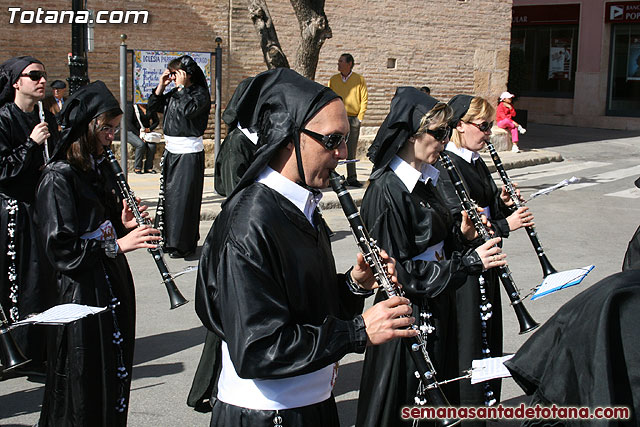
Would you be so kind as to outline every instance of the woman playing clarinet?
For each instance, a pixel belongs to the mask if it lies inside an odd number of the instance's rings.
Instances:
[[[412,301],[414,317],[427,343],[427,349],[437,372],[437,379],[448,379],[458,376],[457,351],[455,324],[455,289],[464,283],[468,274],[480,274],[483,268],[505,265],[504,256],[498,247],[491,248],[499,239],[493,239],[474,250],[464,244],[475,237],[472,223],[467,218],[461,223],[455,223],[452,215],[435,188],[439,173],[433,166],[449,139],[451,108],[415,88],[399,87],[392,101],[390,112],[381,126],[369,152],[374,167],[361,209],[363,221],[380,248],[384,249],[397,260],[396,270],[406,296]],[[400,415],[401,407],[425,401],[425,394],[419,388],[419,380],[414,376],[415,367],[407,349],[398,341],[367,348],[361,383],[356,426],[395,426],[401,424]],[[456,388],[444,386],[443,391],[451,404],[458,403]],[[382,292],[378,292],[376,302],[385,298]]]
[[[509,232],[525,226],[533,225],[533,217],[525,206],[512,213],[509,207],[513,203],[505,189],[498,190],[485,163],[479,154],[491,134],[495,109],[483,98],[464,95],[457,95],[448,102],[453,111],[451,123],[453,130],[451,139],[445,149],[469,190],[470,196],[482,210],[490,222],[495,236],[508,237]],[[499,279],[495,270],[488,270],[477,276],[468,276],[466,285],[457,289],[458,372],[470,369],[473,359],[502,356],[502,318]],[[500,379],[473,385],[466,381],[459,382],[460,396],[460,404],[465,406],[492,405],[500,399]],[[454,217],[460,218],[461,205],[447,172],[439,165],[441,173],[438,187]],[[483,421],[476,425],[484,425]]]
[[[36,193],[36,206],[40,236],[44,241],[48,260],[57,272],[57,293],[56,304],[75,303],[109,308],[106,312],[85,318],[63,326],[50,328],[47,375],[39,426],[126,426],[134,347],[135,299],[132,276],[124,253],[140,248],[152,248],[159,239],[157,231],[148,226],[137,226],[133,213],[116,199],[113,189],[116,185],[103,154],[103,147],[111,144],[122,114],[117,101],[102,82],[97,81],[80,89],[69,98],[61,111],[62,141],[45,170]]]

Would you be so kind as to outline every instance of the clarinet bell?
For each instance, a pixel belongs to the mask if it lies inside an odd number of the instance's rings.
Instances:
[[[173,281],[174,280],[170,280],[170,283],[164,282],[169,296],[170,302],[170,309],[174,309],[179,307],[189,302],[181,293]]]
[[[514,307],[520,328],[519,334],[524,334],[530,332],[534,330],[540,326],[540,324],[536,322],[525,308],[520,304],[515,304]],[[520,307],[520,309],[517,308]]]
[[[9,330],[5,329],[6,330],[0,330],[0,339],[1,359],[3,368],[2,372],[6,372],[30,362],[30,359],[26,358],[17,345]]]
[[[451,405],[442,391],[439,386],[435,388],[427,390],[427,398],[429,405],[436,408],[440,408],[451,407]],[[460,424],[462,420],[457,418],[445,418],[436,420],[435,424],[439,427],[445,427],[454,426]]]

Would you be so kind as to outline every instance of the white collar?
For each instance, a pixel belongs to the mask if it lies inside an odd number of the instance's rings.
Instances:
[[[476,160],[481,157],[478,153],[461,147],[457,147],[453,142],[449,142],[444,149],[455,154],[462,158],[466,161],[471,164],[471,163],[475,164]]]
[[[279,193],[294,204],[307,218],[312,225],[314,225],[313,218],[313,214],[322,197],[320,192],[316,195],[290,180],[268,166],[267,165],[258,177],[256,181],[265,185]]]
[[[412,192],[417,182],[420,181],[427,183],[430,179],[433,183],[433,186],[436,186],[440,172],[433,166],[427,163],[423,164],[420,172],[400,157],[396,155],[391,161],[389,165],[392,170],[400,179],[409,191]]]
[[[350,71],[350,72],[346,77],[344,76],[340,73],[339,73],[341,77],[343,82],[346,83],[350,76],[352,75],[352,71]]]
[[[257,145],[258,141],[258,134],[253,132],[251,132],[246,128],[241,127],[239,121],[237,124],[237,128],[255,145]]]

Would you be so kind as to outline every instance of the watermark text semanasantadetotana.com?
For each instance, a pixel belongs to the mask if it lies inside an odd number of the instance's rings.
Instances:
[[[66,10],[46,10],[39,7],[35,10],[27,9],[23,9],[19,7],[9,7],[9,23],[28,24],[136,24],[138,23],[147,24],[149,16],[149,12],[145,10],[99,10],[95,11],[85,10],[72,11]]]
[[[630,411],[628,407],[565,407],[553,405],[549,406],[536,405],[529,407],[522,404],[517,407],[506,407],[501,404],[493,407],[439,407],[409,406],[401,408],[401,416],[403,420],[436,419],[512,419],[516,420],[537,419],[562,419],[569,420],[592,419],[618,419],[622,420],[629,419]]]

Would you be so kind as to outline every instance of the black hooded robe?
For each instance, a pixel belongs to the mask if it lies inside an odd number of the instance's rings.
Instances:
[[[457,322],[459,373],[470,369],[473,361],[484,357],[482,351],[482,333],[480,315],[479,276],[469,276],[466,285],[459,288],[457,292]],[[446,151],[465,183],[471,197],[479,207],[490,207],[491,221],[496,237],[509,237],[509,227],[505,217],[510,213],[507,206],[501,200],[499,190],[495,184],[487,167],[482,158],[478,158],[474,163],[470,163],[455,153]],[[492,305],[492,316],[487,322],[487,340],[492,357],[499,357],[503,355],[503,334],[500,281],[496,270],[490,270],[483,273],[487,298]],[[501,379],[484,382],[472,386],[468,380],[459,381],[460,397],[460,404],[468,406],[485,406],[485,392],[493,391],[493,397],[500,402]],[[437,166],[441,173],[438,187],[452,213],[459,218],[462,207],[446,169],[438,162]],[[484,425],[483,421],[477,421],[478,425]],[[490,389],[485,389],[487,383]]]
[[[28,137],[34,128],[40,122],[38,106],[30,113],[24,113],[13,101],[0,106],[0,275],[0,302],[7,316],[13,321],[20,320],[31,314],[42,312],[53,305],[53,273],[46,263],[41,262],[44,257],[44,251],[35,231],[34,202],[37,183],[44,163],[44,144],[38,145]],[[12,335],[25,356],[33,360],[34,365],[42,364],[46,355],[44,331],[41,327],[23,326],[12,330]],[[17,290],[17,304],[10,300],[11,284],[9,273],[11,258],[8,254],[8,246],[10,239],[8,228],[10,217],[8,209],[12,199],[17,202],[17,211],[15,233],[15,262]],[[48,141],[49,151],[51,154],[59,141],[58,126],[51,112],[45,111],[45,117],[51,136]]]
[[[73,167],[65,161],[57,161],[46,167],[37,192],[37,212],[40,219],[39,230],[47,251],[47,256],[57,273],[57,304],[74,303],[105,307],[114,296],[118,301],[114,316],[110,310],[58,327],[49,326],[49,365],[39,426],[126,426],[127,408],[120,412],[116,410],[117,400],[123,398],[128,408],[135,335],[135,296],[133,282],[126,258],[122,253],[113,258],[107,257],[100,241],[80,238],[83,234],[95,231],[106,219],[111,221],[119,237],[126,233],[121,221],[122,205],[110,189],[114,187],[106,163],[98,166],[99,173],[94,170],[84,172]],[[113,343],[116,324],[123,340],[119,348]],[[124,366],[127,376],[121,380],[117,377],[119,366]]]
[[[349,292],[344,275],[337,274],[326,227],[316,211],[314,219],[317,229],[312,226],[302,212],[283,196],[263,184],[255,183],[243,189],[226,203],[206,239],[200,262],[196,302],[196,308],[201,319],[227,343],[234,366],[240,377],[255,379],[278,379],[309,373],[335,363],[349,352],[363,352],[367,339],[362,316],[354,316],[362,311],[364,299]],[[211,426],[273,426],[274,411],[250,410],[222,403],[214,399]],[[338,421],[335,403],[332,397],[326,401],[296,409],[280,411],[283,418],[282,425],[335,427]]]
[[[573,421],[531,420],[526,425],[548,426],[553,425],[597,426],[612,425],[637,426],[640,412],[640,360],[638,347],[640,342],[640,309],[640,270],[628,270],[607,277],[576,296],[562,307],[522,345],[514,357],[505,363],[518,385],[529,395],[533,395],[531,404],[588,407],[606,407],[625,406],[630,408],[630,418],[626,420],[577,420]]]
[[[330,367],[348,352],[364,352],[367,340],[366,330],[362,316],[363,298],[351,293],[344,275],[337,275],[326,226],[316,210],[314,214],[314,227],[300,209],[277,191],[255,181],[274,156],[292,141],[297,153],[300,149],[299,129],[338,96],[328,88],[311,81],[288,69],[279,68],[256,75],[239,100],[237,112],[240,125],[259,134],[262,143],[250,165],[223,206],[208,235],[202,252],[196,288],[196,312],[206,327],[217,334],[227,344],[231,361],[239,377],[256,381],[295,377]],[[237,406],[214,399],[211,426],[221,425],[271,427],[282,417],[280,425],[333,427],[339,424],[335,400],[331,396],[323,401],[278,411],[250,409],[250,400]],[[307,386],[318,392],[332,387],[332,383]],[[304,177],[302,166],[298,163],[299,176]],[[272,394],[262,388],[263,396]],[[282,402],[276,395],[273,401]]]
[[[199,236],[199,224],[204,180],[205,158],[204,150],[199,152],[182,154],[177,154],[164,150],[162,176],[164,184],[164,208],[162,213],[164,246],[167,252],[191,253],[196,251]],[[168,136],[201,137],[205,132],[211,105],[210,95],[206,86],[194,84],[181,90],[173,89],[165,94],[158,96],[153,91],[148,101],[148,112],[164,111],[163,132]]]
[[[629,242],[624,258],[622,271],[633,269],[640,269],[640,227],[638,227],[632,238]]]
[[[464,283],[467,274],[478,274],[482,268],[482,262],[474,251],[465,256],[452,250],[460,249],[458,228],[442,199],[430,181],[426,183],[418,182],[412,193],[389,167],[379,178],[372,180],[365,194],[361,208],[363,220],[371,236],[378,241],[378,246],[395,258],[398,277],[406,296],[412,301],[417,324],[420,324],[420,310],[426,303],[433,316],[431,322],[436,331],[427,337],[427,349],[436,369],[438,381],[458,377],[457,346],[455,333],[456,311],[456,287]],[[414,376],[415,365],[401,341],[396,340],[377,346],[367,348],[365,358],[361,383],[356,426],[378,427],[404,425],[400,418],[401,407],[415,405],[414,399],[418,386],[418,379]],[[444,240],[448,259],[436,262],[412,259],[427,249]],[[459,401],[455,385],[443,386],[443,392],[452,405]],[[376,302],[386,298],[383,292],[378,292]]]
[[[215,173],[214,186],[217,193],[223,196],[227,196],[231,194],[233,190],[249,167],[259,146],[259,140],[256,144],[238,128],[238,117],[237,112],[238,102],[241,98],[244,91],[251,82],[254,77],[250,77],[240,82],[226,107],[222,118],[228,126],[228,134],[221,145],[220,150],[216,157],[214,173]]]
[[[248,167],[258,148],[239,128],[233,128],[229,133],[222,143],[215,165],[215,188],[217,193],[223,196],[231,194],[233,190]]]

